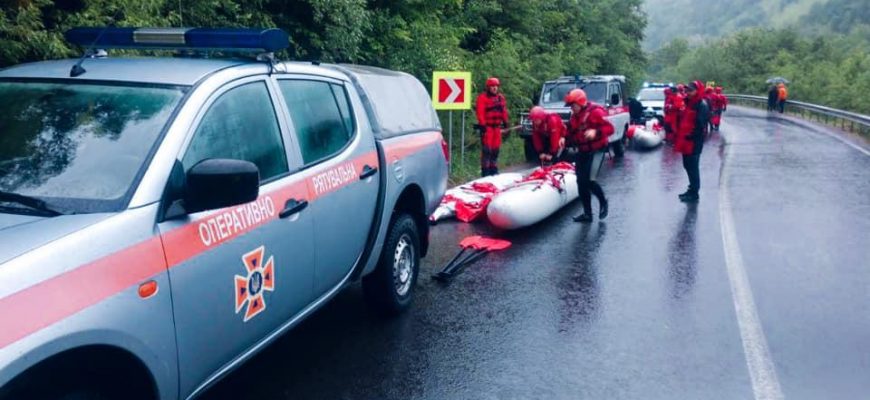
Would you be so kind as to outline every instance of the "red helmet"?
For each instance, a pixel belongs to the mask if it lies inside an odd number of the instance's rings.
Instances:
[[[543,120],[545,119],[547,115],[546,111],[542,107],[538,106],[535,106],[530,109],[529,115],[529,119],[533,121],[539,120]]]
[[[683,84],[678,84],[677,87],[677,91],[680,92],[684,92],[686,90],[686,86]]]
[[[581,106],[585,106],[587,103],[587,96],[584,90],[577,88],[579,89],[574,89],[569,92],[565,97],[565,106],[569,106],[575,103]]]
[[[705,92],[706,93],[711,94],[709,93],[713,93],[713,87],[706,87]]]
[[[721,86],[719,86],[715,88],[715,93],[720,94],[722,93],[723,89]]]
[[[489,77],[486,81],[486,85],[487,87],[496,86],[500,86],[500,82],[498,78],[494,77]]]
[[[671,87],[666,87],[664,90],[665,95],[669,95],[673,94],[673,91]]]

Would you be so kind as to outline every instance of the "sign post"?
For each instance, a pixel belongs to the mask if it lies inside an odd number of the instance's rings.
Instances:
[[[447,112],[449,116],[448,119],[449,130],[448,145],[448,159],[451,160],[449,164],[449,169],[452,173],[452,149],[453,129],[453,111],[451,110]]]
[[[460,161],[461,159],[461,164],[464,165],[465,151],[465,140],[466,118],[466,112],[464,109],[462,112],[461,139],[461,145],[460,143],[461,156]]]
[[[471,108],[471,73],[464,71],[434,71],[432,83],[432,101],[435,110],[446,110],[449,112],[448,119],[448,144],[452,170],[452,149],[453,125],[452,110],[462,110],[462,149],[461,154],[464,162],[464,142],[465,120],[465,111]]]

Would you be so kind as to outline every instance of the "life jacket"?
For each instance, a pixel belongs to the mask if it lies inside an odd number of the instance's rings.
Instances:
[[[674,148],[677,152],[688,156],[694,152],[695,140],[703,140],[703,132],[708,127],[704,126],[696,126],[698,114],[697,108],[701,102],[707,102],[705,96],[699,94],[696,98],[687,98],[685,108],[679,118],[679,125],[676,137]],[[706,104],[709,106],[709,102]]]
[[[594,152],[602,149],[607,146],[609,137],[614,131],[613,125],[604,117],[608,115],[604,107],[590,102],[586,108],[579,113],[572,113],[569,123],[570,124],[568,137],[571,144],[577,147],[579,152]],[[597,132],[596,136],[590,140],[585,137],[585,132],[590,129],[595,129]]]
[[[778,98],[780,101],[784,101],[787,100],[788,94],[786,87],[780,87],[778,90]]]
[[[477,101],[477,109],[478,123],[490,127],[498,127],[507,122],[508,118],[506,100],[504,96],[500,93],[493,95],[486,92],[479,95]]]

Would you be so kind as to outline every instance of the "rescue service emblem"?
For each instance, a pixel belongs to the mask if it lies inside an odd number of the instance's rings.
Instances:
[[[268,260],[264,262],[265,254],[265,246],[260,247],[243,255],[242,260],[247,273],[246,276],[235,275],[235,311],[237,314],[245,307],[244,322],[246,322],[260,313],[265,310],[266,306],[263,294],[264,291],[273,291],[275,282],[274,271],[274,257],[270,256]]]

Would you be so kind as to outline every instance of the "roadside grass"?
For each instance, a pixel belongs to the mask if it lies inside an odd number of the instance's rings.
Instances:
[[[465,141],[465,155],[463,160],[461,151],[463,144],[459,142],[461,136],[456,133],[460,130],[454,129],[454,134],[452,146],[451,167],[448,183],[450,187],[458,185],[480,177],[480,136],[469,127],[467,127]],[[503,171],[517,165],[525,164],[524,141],[515,131],[504,136],[499,155],[499,168]],[[445,128],[444,136],[447,141],[450,135]]]

